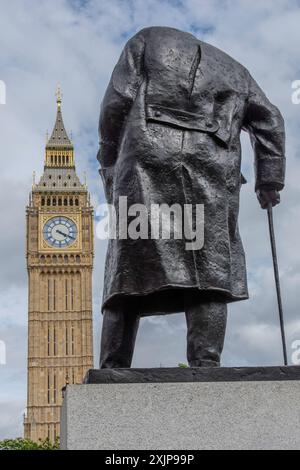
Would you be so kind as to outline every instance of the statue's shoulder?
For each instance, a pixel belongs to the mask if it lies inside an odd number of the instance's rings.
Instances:
[[[220,64],[229,66],[229,67],[234,69],[244,76],[248,76],[249,72],[246,67],[227,53],[217,47],[203,41],[199,41],[201,45],[202,49],[204,49],[207,56],[208,56],[212,59],[214,59],[216,63],[220,63]]]
[[[156,45],[160,43],[167,44],[171,46],[179,43],[183,43],[187,44],[192,43],[198,43],[200,47],[210,59],[211,63],[215,63],[215,67],[224,67],[225,65],[226,70],[234,70],[241,78],[245,78],[249,72],[241,63],[219,48],[199,39],[191,33],[174,28],[165,26],[150,26],[142,29],[138,32],[136,34],[133,38],[137,38],[142,39],[146,43]]]

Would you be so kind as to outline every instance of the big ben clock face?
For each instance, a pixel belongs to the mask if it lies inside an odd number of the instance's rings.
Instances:
[[[78,232],[77,227],[74,221],[66,217],[62,216],[57,216],[48,220],[45,224],[43,228],[43,236],[45,241],[51,246],[57,248],[64,248],[69,246],[74,243],[77,238]]]

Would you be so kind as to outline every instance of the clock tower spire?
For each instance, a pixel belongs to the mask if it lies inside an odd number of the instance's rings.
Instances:
[[[27,212],[27,247],[26,251],[29,293],[28,297],[28,383],[27,414],[24,420],[24,436],[35,441],[48,438],[53,442],[59,435],[60,407],[62,402],[61,389],[65,384],[67,376],[70,383],[81,383],[86,371],[93,366],[92,317],[93,221],[93,210],[86,185],[81,182],[76,172],[74,157],[74,146],[65,129],[62,114],[62,94],[59,86],[56,93],[57,106],[55,123],[52,133],[46,143],[43,175],[38,182],[34,182]]]
[[[63,120],[62,113],[62,95],[61,90],[59,85],[56,92],[57,111],[55,124],[51,135],[47,142],[46,146],[45,157],[45,168],[52,168],[57,167],[66,168],[71,168],[75,166],[74,159],[74,148],[72,143],[66,131]]]

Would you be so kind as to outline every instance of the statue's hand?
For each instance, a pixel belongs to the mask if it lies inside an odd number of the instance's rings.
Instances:
[[[269,202],[271,202],[273,207],[274,206],[280,203],[280,193],[276,190],[267,190],[261,189],[256,192],[258,200],[262,208],[262,209],[266,209],[268,206]]]

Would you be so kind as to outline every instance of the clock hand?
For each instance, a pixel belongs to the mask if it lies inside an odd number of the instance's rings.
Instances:
[[[56,232],[66,237],[68,237],[74,239],[75,239],[74,237],[69,234],[67,234],[63,232],[58,229],[56,229]]]
[[[58,229],[56,229],[56,233],[58,233],[66,237],[69,236],[67,234]]]

